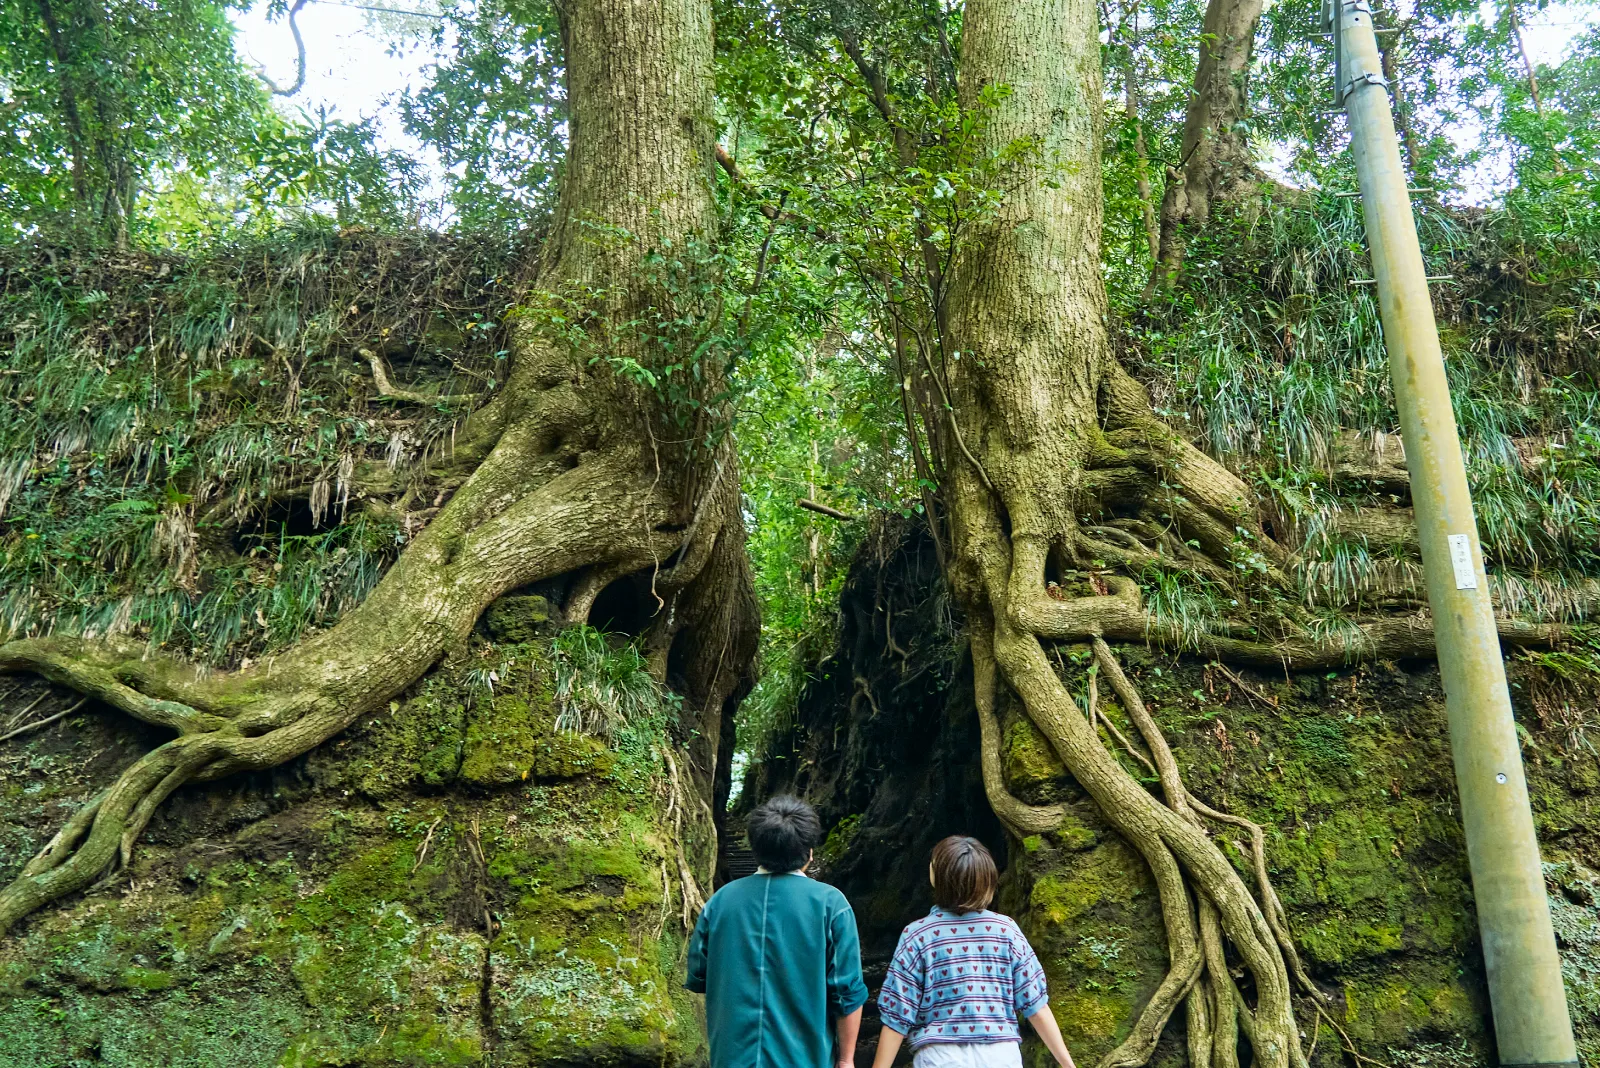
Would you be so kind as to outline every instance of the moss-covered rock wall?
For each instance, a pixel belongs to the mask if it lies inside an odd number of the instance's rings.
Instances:
[[[1437,669],[1430,662],[1380,663],[1307,676],[1236,671],[1235,679],[1202,662],[1125,647],[1119,650],[1173,743],[1175,754],[1195,794],[1268,827],[1269,864],[1309,971],[1328,996],[1324,1007],[1345,1033],[1320,1025],[1318,1063],[1338,1063],[1347,1037],[1359,1053],[1392,1063],[1494,1064],[1491,1027]],[[1152,882],[1136,855],[1109,829],[1047,750],[1041,738],[1013,707],[1006,717],[1005,770],[1011,787],[1032,800],[1066,801],[1073,816],[1059,832],[1024,840],[1007,883],[1003,906],[1024,918],[1050,971],[1063,1030],[1086,1050],[1102,1050],[1116,1040],[1161,977],[1166,962]],[[1571,918],[1562,936],[1576,1014],[1591,1059],[1600,1018],[1593,1015],[1592,947],[1582,944],[1595,919],[1589,871],[1600,851],[1589,813],[1600,783],[1595,753],[1585,743],[1571,749],[1527,714],[1525,750],[1554,905]],[[1537,663],[1511,661],[1514,693],[1545,684]],[[1180,1029],[1172,1027],[1161,1060],[1181,1063]],[[1068,646],[1060,650],[1067,675],[1089,652]],[[1245,854],[1223,834],[1224,846],[1246,872]],[[1309,1039],[1315,1009],[1301,1007]],[[1102,705],[1128,731],[1119,708]]]
[[[696,727],[664,715],[620,731],[606,742],[559,728],[552,644],[543,599],[524,595],[497,602],[472,643],[389,708],[318,751],[270,774],[183,789],[157,815],[128,869],[18,925],[0,945],[0,1064],[3,1068],[464,1065],[676,1065],[704,1060],[697,1008],[680,987],[684,914],[678,845],[698,885],[708,883],[715,846],[707,800],[712,754],[677,747]],[[87,704],[73,716],[0,745],[0,878],[11,877],[67,816],[155,739],[150,730]],[[38,696],[41,683],[25,679],[0,705],[0,723]],[[667,751],[685,771],[675,778],[664,765]]]
[[[1318,1066],[1352,1062],[1346,1039],[1360,1055],[1392,1066],[1493,1065],[1492,1030],[1450,761],[1442,690],[1432,662],[1380,662],[1315,673],[1262,672],[1221,666],[1140,646],[1117,649],[1162,727],[1196,796],[1267,827],[1268,861],[1309,972],[1326,994],[1324,1008],[1337,1030],[1306,1001],[1298,1012]],[[1065,802],[1070,816],[1057,831],[1005,842],[981,797],[970,687],[953,628],[938,626],[943,604],[925,535],[907,529],[896,552],[861,554],[845,590],[840,643],[806,693],[792,728],[769,739],[771,752],[746,783],[751,794],[794,788],[815,800],[832,829],[826,871],[855,901],[869,958],[890,954],[899,928],[927,908],[926,849],[944,833],[974,833],[1007,862],[998,908],[1022,921],[1049,972],[1054,1012],[1079,1062],[1090,1065],[1121,1038],[1165,972],[1165,944],[1153,882],[1138,855],[1110,829],[1014,702],[1003,708],[1003,761],[1009,789],[1029,802]],[[1590,810],[1600,799],[1600,763],[1592,730],[1600,681],[1568,670],[1560,657],[1516,653],[1507,659],[1557,927],[1586,1063],[1600,1065],[1600,876],[1600,839]],[[1086,687],[1087,647],[1064,645],[1052,651],[1062,677],[1080,692]],[[1166,1030],[1155,1064],[1185,1062],[1181,1011]],[[1102,694],[1102,707],[1126,734],[1137,735],[1120,709]],[[1245,855],[1223,835],[1224,847],[1250,880]],[[1029,1044],[1029,1064],[1050,1063],[1043,1048]],[[896,749],[883,749],[883,737],[902,738]]]

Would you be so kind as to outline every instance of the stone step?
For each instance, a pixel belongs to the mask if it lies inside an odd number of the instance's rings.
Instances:
[[[724,854],[727,865],[727,877],[731,880],[745,877],[755,873],[758,865],[754,856],[746,845],[746,828],[744,822],[740,821],[729,821],[725,828],[725,841]]]
[[[734,879],[745,877],[754,874],[758,867],[756,860],[749,850],[742,849],[731,849],[726,853],[728,877]]]

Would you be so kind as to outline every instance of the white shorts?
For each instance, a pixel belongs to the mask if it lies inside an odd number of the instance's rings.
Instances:
[[[1022,1068],[1019,1041],[1004,1041],[987,1043],[937,1043],[924,1046],[916,1051],[913,1058],[913,1068]]]

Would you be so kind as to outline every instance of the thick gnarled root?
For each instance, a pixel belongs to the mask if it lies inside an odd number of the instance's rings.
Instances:
[[[0,934],[31,912],[129,864],[135,844],[161,803],[182,784],[278,766],[327,741],[410,686],[467,636],[484,607],[509,590],[556,574],[580,575],[569,608],[585,616],[600,586],[617,575],[654,566],[660,606],[651,640],[664,651],[685,627],[708,637],[693,643],[686,675],[694,700],[714,710],[737,688],[753,653],[754,637],[740,537],[727,533],[730,515],[737,524],[736,481],[710,478],[686,530],[673,525],[674,505],[663,489],[639,478],[636,463],[582,467],[513,497],[514,473],[499,452],[482,466],[381,580],[371,595],[333,628],[303,642],[265,666],[212,676],[134,647],[66,638],[21,640],[0,646],[0,673],[32,672],[145,722],[178,734],[125,768],[113,784],[78,811],[0,894]],[[686,909],[701,893],[683,862]],[[719,596],[700,588],[707,581],[724,586]]]
[[[1258,899],[1251,917],[1260,936],[1262,924],[1272,932],[1270,942],[1277,951],[1274,985],[1288,986],[1292,977],[1306,993],[1321,996],[1304,973],[1289,933],[1287,918],[1266,870],[1263,828],[1247,819],[1222,813],[1199,801],[1187,788],[1164,736],[1105,640],[1097,635],[1093,640],[1096,669],[1107,676],[1116,695],[1145,742],[1166,795],[1167,805],[1205,832],[1202,816],[1246,829],[1251,835]],[[1189,997],[1205,1000],[1211,1039],[1209,1061],[1215,1068],[1231,1068],[1238,1063],[1234,1020],[1254,1046],[1261,1040],[1254,1016],[1237,988],[1227,966],[1222,925],[1217,908],[1202,890],[1199,902],[1199,922],[1205,967],[1202,983]],[[1302,1065],[1305,1061],[1297,1040],[1290,1043],[1291,1064]],[[1204,1034],[1190,1037],[1192,1045],[1204,1041]]]
[[[1148,1062],[1172,1013],[1185,1004],[1191,1064],[1206,1068],[1238,1068],[1241,1034],[1249,1043],[1259,1066],[1305,1068],[1291,997],[1296,986],[1307,995],[1322,997],[1304,972],[1290,938],[1286,915],[1266,871],[1264,831],[1250,820],[1218,811],[1195,798],[1185,784],[1169,745],[1106,641],[1095,635],[1087,713],[1080,713],[1031,635],[1013,635],[1009,671],[1033,719],[1119,832],[1141,853],[1156,880],[1168,942],[1169,969],[1122,1043],[1101,1058],[1098,1068],[1135,1068]],[[1024,805],[1006,791],[999,772],[998,727],[985,725],[985,783],[1000,817],[1016,834],[1039,833],[1053,813],[1050,808]],[[1206,827],[1206,820],[1245,831],[1257,889],[1254,897]],[[1099,709],[1099,678],[1107,679],[1149,755],[1141,752]],[[1155,798],[1121,767],[1099,728],[1160,780],[1163,798]],[[1004,639],[992,646],[987,632],[975,627],[973,652],[979,682],[993,677],[992,657],[1008,655]],[[1251,1005],[1230,974],[1227,952],[1231,944],[1254,979],[1255,999]],[[985,703],[980,689],[980,719],[993,718],[992,697]]]
[[[221,748],[210,738],[192,736],[171,741],[146,754],[125,771],[112,786],[82,807],[25,867],[20,875],[0,892],[0,934],[19,919],[52,900],[86,887],[117,862],[127,863],[133,844],[162,800],[202,768],[221,757]]]

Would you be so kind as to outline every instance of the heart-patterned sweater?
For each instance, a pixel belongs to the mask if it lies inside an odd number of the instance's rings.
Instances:
[[[988,911],[957,914],[937,907],[904,929],[878,998],[882,1023],[908,1036],[912,1050],[935,1043],[984,1043],[1020,1041],[1018,1018],[1031,1016],[1047,1004],[1046,980],[1041,965],[1023,933],[1009,917]]]

